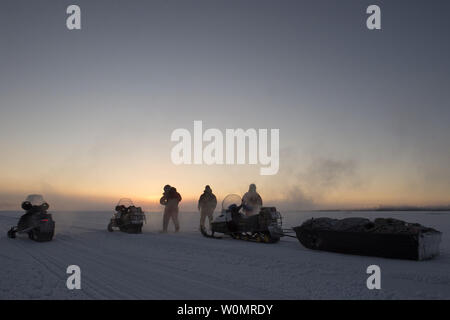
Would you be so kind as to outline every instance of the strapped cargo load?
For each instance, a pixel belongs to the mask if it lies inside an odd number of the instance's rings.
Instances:
[[[372,221],[365,218],[357,218],[335,219],[321,217],[323,218],[309,219],[300,226],[293,228],[301,244],[310,249],[321,250],[342,253],[402,259],[419,260],[429,259],[439,255],[439,247],[441,240],[441,232],[431,228],[425,227],[416,223],[408,223],[404,221],[390,218],[379,218]]]

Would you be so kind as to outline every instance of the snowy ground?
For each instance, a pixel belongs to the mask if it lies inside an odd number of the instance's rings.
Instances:
[[[308,250],[295,239],[285,238],[276,244],[258,244],[229,239],[220,240],[203,238],[197,230],[198,215],[191,213],[180,213],[182,229],[180,233],[159,234],[161,213],[147,213],[148,224],[141,235],[131,235],[118,232],[110,233],[105,230],[111,213],[99,212],[81,213],[53,212],[57,225],[56,235],[53,241],[48,243],[36,243],[21,235],[15,241],[6,237],[7,229],[16,224],[21,212],[0,212],[0,299],[434,299],[439,298],[450,299],[450,212],[371,213],[367,212],[329,213],[284,213],[284,227],[299,225],[312,215],[338,217],[358,216],[375,217],[394,217],[431,226],[443,232],[440,256],[433,260],[419,262],[355,256]],[[382,290],[368,290],[366,286],[366,267],[372,264],[380,265],[382,274]],[[66,287],[66,267],[73,264],[80,266],[82,278],[82,289],[69,291]]]

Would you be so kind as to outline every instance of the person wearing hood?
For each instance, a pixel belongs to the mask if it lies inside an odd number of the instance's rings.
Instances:
[[[163,221],[163,228],[162,233],[167,233],[167,231],[170,219],[172,219],[175,227],[175,231],[178,232],[180,228],[179,224],[178,215],[179,210],[178,205],[182,199],[181,195],[177,192],[176,188],[169,185],[164,186],[164,193],[160,200],[160,204],[165,206],[164,210]]]
[[[249,216],[260,213],[259,212],[259,211],[263,204],[261,196],[256,192],[256,185],[254,184],[250,184],[248,193],[247,191],[244,195],[242,199],[243,210],[246,215]]]
[[[213,214],[215,209],[217,205],[217,199],[209,185],[206,185],[203,193],[200,197],[198,203],[198,211],[199,209],[201,215],[200,220],[200,227],[201,229],[205,229],[205,221],[207,217],[210,225],[213,219]]]
[[[169,191],[170,193],[171,186],[169,185],[165,185],[163,189],[164,190],[163,195],[160,199],[160,204],[165,206],[167,203],[168,197]]]

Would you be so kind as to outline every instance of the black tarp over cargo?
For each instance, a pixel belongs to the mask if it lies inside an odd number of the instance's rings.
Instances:
[[[373,221],[363,218],[348,218],[344,219],[318,218],[308,220],[294,229],[301,244],[308,248],[318,250],[360,255],[375,256],[390,258],[421,260],[429,259],[439,254],[439,246],[441,239],[441,233],[434,229],[425,227],[419,224],[405,222],[400,220],[392,219],[384,219],[380,218]]]

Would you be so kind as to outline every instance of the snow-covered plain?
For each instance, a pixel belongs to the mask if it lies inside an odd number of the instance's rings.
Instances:
[[[135,235],[118,232],[110,233],[105,231],[111,212],[52,212],[56,223],[56,234],[54,240],[48,243],[35,243],[23,235],[13,240],[6,237],[7,230],[16,223],[22,212],[0,212],[0,299],[450,299],[450,212],[339,212],[283,213],[285,228],[298,225],[312,216],[347,217],[353,216],[376,217],[392,217],[433,227],[443,232],[440,256],[430,261],[409,261],[347,255],[309,250],[305,248],[295,239],[286,237],[276,244],[261,244],[228,239],[206,239],[198,231],[198,213],[180,213],[182,231],[178,233],[160,234],[161,213],[147,213],[147,223],[143,234]],[[366,286],[366,268],[373,264],[380,265],[382,275],[381,290],[368,290]],[[81,290],[68,290],[66,286],[66,267],[74,264],[81,267]]]

